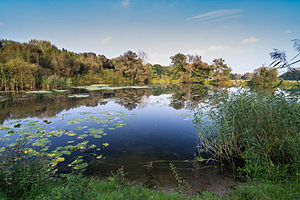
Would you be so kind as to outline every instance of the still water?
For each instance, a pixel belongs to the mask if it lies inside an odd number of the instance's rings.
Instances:
[[[194,161],[198,145],[197,130],[193,122],[193,114],[203,102],[212,102],[229,91],[225,88],[216,88],[208,86],[194,85],[170,86],[166,85],[127,87],[114,87],[95,85],[95,86],[71,88],[71,89],[12,94],[8,93],[1,93],[0,104],[0,138],[5,145],[15,145],[18,137],[27,135],[30,141],[28,154],[33,155],[44,153],[51,161],[53,166],[58,172],[67,173],[84,169],[86,175],[104,178],[122,167],[127,175],[129,180],[146,186],[168,191],[176,188],[176,182],[169,168],[169,162],[174,163],[182,177],[190,183],[194,190],[201,190],[206,189],[220,193],[224,192],[226,188],[234,185],[235,181],[229,176],[220,175],[215,167],[201,166]]]

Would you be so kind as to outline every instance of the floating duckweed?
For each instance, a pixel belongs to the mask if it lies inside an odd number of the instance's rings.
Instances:
[[[65,150],[60,152],[61,154],[70,155],[72,153],[69,151]]]
[[[55,156],[55,154],[51,153],[53,154],[47,154],[47,156],[51,158]]]
[[[28,91],[24,93],[31,94],[51,94],[52,92],[48,90],[40,90],[36,91]]]
[[[78,126],[78,128],[77,126],[75,130],[82,130],[88,127],[86,126]]]
[[[43,147],[47,145],[47,144],[51,142],[48,138],[40,138],[42,139],[37,139],[33,144],[33,146],[39,146]]]
[[[103,143],[103,146],[107,147],[108,145],[109,147],[109,143]]]
[[[71,132],[66,135],[71,136],[75,136],[77,134],[73,132]]]
[[[56,160],[59,162],[61,162],[65,160],[65,158],[63,157],[58,157]]]
[[[72,94],[74,95],[70,95],[67,97],[72,98],[85,98],[89,97],[89,94]]]
[[[106,90],[112,90],[129,89],[140,89],[151,88],[151,86],[121,86],[117,87],[109,86],[96,85],[93,85],[89,86],[81,86],[75,87],[73,88],[84,89],[89,91]]]
[[[73,167],[73,169],[80,170],[85,168],[89,165],[86,163],[83,163],[79,164]]]
[[[70,164],[67,166],[71,166],[79,164],[83,162],[84,160],[79,158],[78,160],[78,158],[76,159]]]
[[[64,90],[60,89],[62,90],[56,89],[52,89],[52,91],[59,93],[68,92],[68,90]]]
[[[49,151],[51,141],[53,137],[68,136],[76,136],[78,133],[78,139],[83,139],[87,137],[101,138],[107,135],[106,131],[122,127],[126,125],[122,120],[129,119],[128,115],[121,112],[108,112],[104,111],[102,112],[80,112],[79,115],[86,115],[79,118],[72,118],[66,123],[69,125],[80,124],[78,127],[70,126],[72,130],[55,130],[55,127],[50,127],[50,120],[31,120],[25,119],[15,120],[5,125],[0,126],[1,136],[1,141],[5,141],[10,139],[10,136],[14,134],[27,135],[31,144],[39,150],[37,151],[30,148],[25,152],[30,156],[35,156],[40,152],[46,155],[50,160],[51,167],[56,167],[59,162],[65,161],[64,156],[69,156],[73,152],[78,150],[85,151],[93,148],[98,151],[102,150],[95,144],[88,145],[89,141],[83,141],[77,144],[72,145],[76,140],[73,139],[66,142],[61,146],[56,147],[54,151]],[[83,161],[79,155],[76,162],[74,161],[69,165],[76,169],[83,169],[89,165]],[[101,124],[101,127],[90,128],[87,123]],[[99,159],[103,158],[103,156],[88,152],[89,155],[93,155]],[[108,147],[109,143],[102,143],[102,147]],[[64,113],[60,118],[66,115],[71,115],[71,113]],[[9,145],[16,145],[15,141],[19,139],[14,139],[14,143]],[[6,134],[2,134],[5,130]],[[4,151],[2,147],[0,151]],[[52,118],[55,125],[55,120]],[[77,133],[72,131],[77,131]]]
[[[40,150],[41,151],[46,151],[50,148],[46,147]]]

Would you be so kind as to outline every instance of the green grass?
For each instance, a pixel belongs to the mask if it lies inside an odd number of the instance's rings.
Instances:
[[[266,181],[258,181],[254,182],[250,182],[242,185],[229,192],[227,199],[238,200],[248,200],[252,199],[263,200],[291,200],[300,199],[300,186],[299,182],[293,182],[277,183]]]

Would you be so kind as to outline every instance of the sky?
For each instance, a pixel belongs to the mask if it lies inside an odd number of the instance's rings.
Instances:
[[[32,39],[47,40],[58,47],[77,52],[93,52],[104,55],[109,58],[117,57],[128,50],[143,51],[148,55],[147,61],[153,64],[170,65],[170,56],[180,53],[200,55],[205,62],[212,63],[212,59],[222,57],[234,73],[241,73],[252,72],[257,68],[271,63],[269,53],[275,48],[286,51],[288,57],[292,58],[296,53],[293,49],[292,39],[300,39],[300,0],[185,0],[87,0],[83,1],[75,0],[0,0],[0,39],[7,39],[22,42],[26,42]]]

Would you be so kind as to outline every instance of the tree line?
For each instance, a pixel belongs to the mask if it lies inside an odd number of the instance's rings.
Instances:
[[[59,49],[49,41],[37,40],[32,40],[22,43],[9,40],[0,40],[0,90],[19,90],[42,89],[48,89],[69,86],[74,84],[111,83],[124,83],[128,84],[145,83],[149,83],[154,78],[161,78],[165,77],[185,83],[196,82],[203,82],[208,79],[214,79],[218,80],[229,79],[231,70],[224,62],[222,58],[213,60],[213,65],[202,61],[201,56],[195,55],[186,55],[179,53],[171,57],[171,65],[166,67],[157,64],[153,65],[145,62],[145,52],[139,55],[132,51],[128,51],[118,57],[110,59],[102,55],[97,55],[94,53],[78,53],[66,50],[65,48]]]
[[[49,41],[37,40],[32,40],[22,43],[9,40],[0,40],[0,90],[21,90],[44,89],[49,89],[74,85],[85,85],[99,83],[145,84],[149,83],[154,79],[167,79],[182,83],[203,83],[206,81],[228,83],[230,79],[235,80],[250,80],[256,84],[265,84],[270,85],[277,81],[278,72],[276,68],[268,67],[263,67],[256,69],[253,73],[237,74],[232,74],[231,69],[222,58],[214,59],[211,64],[203,61],[200,55],[186,55],[179,53],[170,57],[171,61],[171,66],[162,66],[158,64],[152,65],[146,62],[146,55],[144,52],[136,53],[130,50],[126,52],[118,57],[109,59],[102,55],[97,55],[91,52],[85,53],[78,53],[66,50],[65,48],[59,49]],[[280,76],[285,79],[291,78],[290,74],[287,73]]]
[[[147,83],[151,77],[151,64],[144,64],[142,59],[135,52],[129,51],[116,58],[109,59],[102,55],[97,55],[93,53],[77,53],[69,51],[65,49],[59,49],[48,41],[33,40],[23,43],[7,40],[0,40],[0,90],[17,90],[40,89],[44,88],[48,89],[66,86],[70,86],[74,82],[78,83],[103,82],[114,80],[133,83],[142,82]]]

